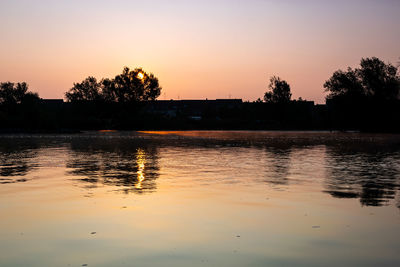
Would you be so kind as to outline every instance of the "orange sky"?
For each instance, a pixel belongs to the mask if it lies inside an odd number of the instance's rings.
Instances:
[[[396,63],[400,55],[400,1],[387,0],[381,1],[312,1],[277,0],[229,1],[218,0],[190,1],[61,1],[5,0],[0,2],[0,59],[0,81],[27,81],[32,91],[36,91],[44,98],[60,98],[72,85],[90,75],[100,78],[116,76],[125,65],[131,68],[141,67],[157,76],[163,88],[160,99],[227,98],[240,98],[251,101],[263,96],[270,76],[277,75],[290,82],[294,99],[300,97],[320,103],[324,102],[323,84],[336,69],[356,66],[362,57],[377,56],[387,62]]]

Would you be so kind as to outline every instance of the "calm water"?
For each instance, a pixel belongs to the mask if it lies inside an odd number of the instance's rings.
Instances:
[[[400,136],[391,135],[341,134],[336,133],[222,132],[95,132],[76,135],[32,135],[0,136],[0,266],[102,266],[382,266],[400,266]]]

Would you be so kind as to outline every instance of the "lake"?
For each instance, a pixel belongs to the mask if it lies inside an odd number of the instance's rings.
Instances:
[[[168,132],[125,132],[102,131],[67,135],[0,135],[0,266],[400,266],[400,135],[314,132],[200,131]]]

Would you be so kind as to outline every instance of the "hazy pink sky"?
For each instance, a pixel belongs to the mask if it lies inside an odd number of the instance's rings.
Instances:
[[[361,58],[375,56],[395,65],[400,59],[400,1],[392,0],[327,1],[271,0],[224,1],[220,0],[178,1],[133,1],[115,0],[111,1],[0,0],[0,81],[27,81],[32,91],[38,92],[42,98],[61,98],[72,85],[90,75],[98,78],[113,77],[121,72],[124,65],[132,68],[141,67],[157,76],[163,88],[160,99],[227,98],[242,98],[250,101],[263,97],[270,76],[277,75],[290,82],[294,99],[300,97],[320,103],[324,102],[323,84],[335,70],[358,65]]]

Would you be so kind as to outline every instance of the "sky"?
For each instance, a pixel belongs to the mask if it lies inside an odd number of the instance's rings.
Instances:
[[[27,82],[31,90],[39,93],[41,98],[63,98],[65,92],[88,76],[99,78],[111,78],[122,72],[124,66],[132,68],[140,67],[158,77],[163,90],[159,99],[193,99],[240,98],[251,101],[261,98],[267,90],[270,76],[276,75],[287,81],[291,86],[293,98],[300,97],[320,103],[324,103],[325,95],[323,85],[335,70],[358,66],[361,58],[376,56],[395,65],[400,59],[400,1],[394,0],[328,0],[207,0],[189,1],[167,0],[161,1],[95,0],[0,0],[0,81]]]

